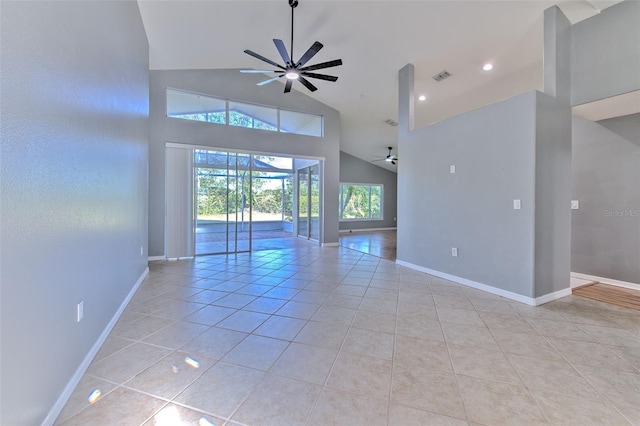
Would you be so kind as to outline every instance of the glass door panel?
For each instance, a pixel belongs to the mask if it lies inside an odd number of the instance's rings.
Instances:
[[[251,192],[250,155],[201,150],[194,150],[194,171],[195,193],[194,200],[195,224],[194,228],[195,236],[195,255],[229,253],[251,250]]]
[[[319,240],[320,233],[319,222],[320,196],[320,175],[319,177],[320,167],[318,163],[316,165],[309,167],[309,189],[310,193],[309,202],[310,219],[309,224],[309,239]]]
[[[227,222],[226,226],[227,230],[227,253],[235,253],[237,250],[237,220],[238,214],[237,210],[239,197],[238,190],[237,161],[237,156],[232,153],[227,153],[227,160]]]
[[[227,153],[199,150],[195,150],[194,161],[194,178],[195,248],[195,254],[227,253],[227,245]]]
[[[297,171],[298,177],[298,235],[307,238],[309,237],[309,223],[308,219],[309,213],[309,177],[308,168],[304,168]]]
[[[237,202],[235,210],[236,214],[236,251],[239,252],[251,251],[252,215],[252,171],[251,165],[253,156],[248,154],[236,154],[237,164],[236,172],[237,178],[236,182],[237,194]]]

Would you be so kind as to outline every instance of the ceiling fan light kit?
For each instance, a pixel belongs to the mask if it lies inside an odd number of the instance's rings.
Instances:
[[[261,86],[277,80],[285,76],[286,78],[284,93],[290,92],[293,82],[297,80],[310,91],[313,92],[318,89],[310,82],[305,78],[314,78],[333,82],[337,81],[338,77],[330,75],[314,73],[310,71],[313,71],[342,65],[342,60],[338,59],[309,66],[303,66],[317,54],[319,50],[323,48],[323,44],[317,41],[295,62],[293,58],[294,10],[298,5],[298,0],[287,0],[291,9],[291,34],[290,55],[287,51],[283,41],[279,39],[272,39],[284,62],[283,66],[269,59],[250,50],[243,50],[247,54],[271,65],[277,68],[276,70],[241,70],[242,73],[276,73],[276,76],[256,84]]]

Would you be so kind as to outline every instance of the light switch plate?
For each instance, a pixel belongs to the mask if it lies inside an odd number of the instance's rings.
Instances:
[[[451,249],[451,252],[453,257],[457,257],[458,255],[458,249],[454,247],[454,248]]]
[[[450,173],[453,174],[456,172],[456,166],[454,165],[450,165]]]
[[[518,210],[521,209],[521,200],[519,199],[514,199],[513,202],[513,208],[514,210]]]
[[[579,200],[571,200],[571,209],[574,210],[578,210],[580,208],[579,205]]]

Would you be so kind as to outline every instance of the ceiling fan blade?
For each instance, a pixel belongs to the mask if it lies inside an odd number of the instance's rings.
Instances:
[[[268,63],[274,66],[283,70],[286,68],[269,59],[261,55],[251,51],[252,50],[244,50],[245,53],[256,58]]]
[[[282,75],[281,75],[279,76],[278,76],[262,81],[256,84],[259,86],[265,85],[282,77]]]
[[[285,64],[289,65],[291,62],[291,60],[285,46],[283,41],[279,39],[273,39],[273,41],[282,58],[285,63]]]
[[[248,69],[244,69],[239,71],[242,73],[282,73],[285,71],[279,70],[262,70]]]
[[[293,85],[293,80],[287,80],[287,81],[285,85],[284,93],[289,93],[291,91],[292,83]]]
[[[316,91],[317,89],[317,87],[316,87],[303,77],[301,76],[299,76],[298,80],[309,90],[312,92]]]
[[[333,67],[342,65],[342,60],[340,59],[336,59],[338,60],[334,60],[321,63],[318,64],[305,67],[299,68],[300,71],[311,71],[316,70]]]
[[[334,82],[338,80],[338,77],[329,75],[305,72],[300,73],[306,77],[309,77],[319,79],[330,81]]]
[[[319,42],[317,40],[303,55],[299,60],[295,66],[297,68],[298,68],[303,65],[313,57],[324,46]]]

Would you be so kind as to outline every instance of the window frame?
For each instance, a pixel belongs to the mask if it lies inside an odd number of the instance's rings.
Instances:
[[[338,214],[339,218],[339,222],[347,222],[370,221],[384,221],[384,184],[380,183],[366,183],[344,182],[339,182],[339,202],[338,204],[339,210]],[[369,218],[344,218],[343,215],[342,203],[343,193],[343,186],[357,186],[368,187],[368,204]],[[371,202],[371,193],[372,187],[380,187],[380,218],[371,218],[372,205]]]

